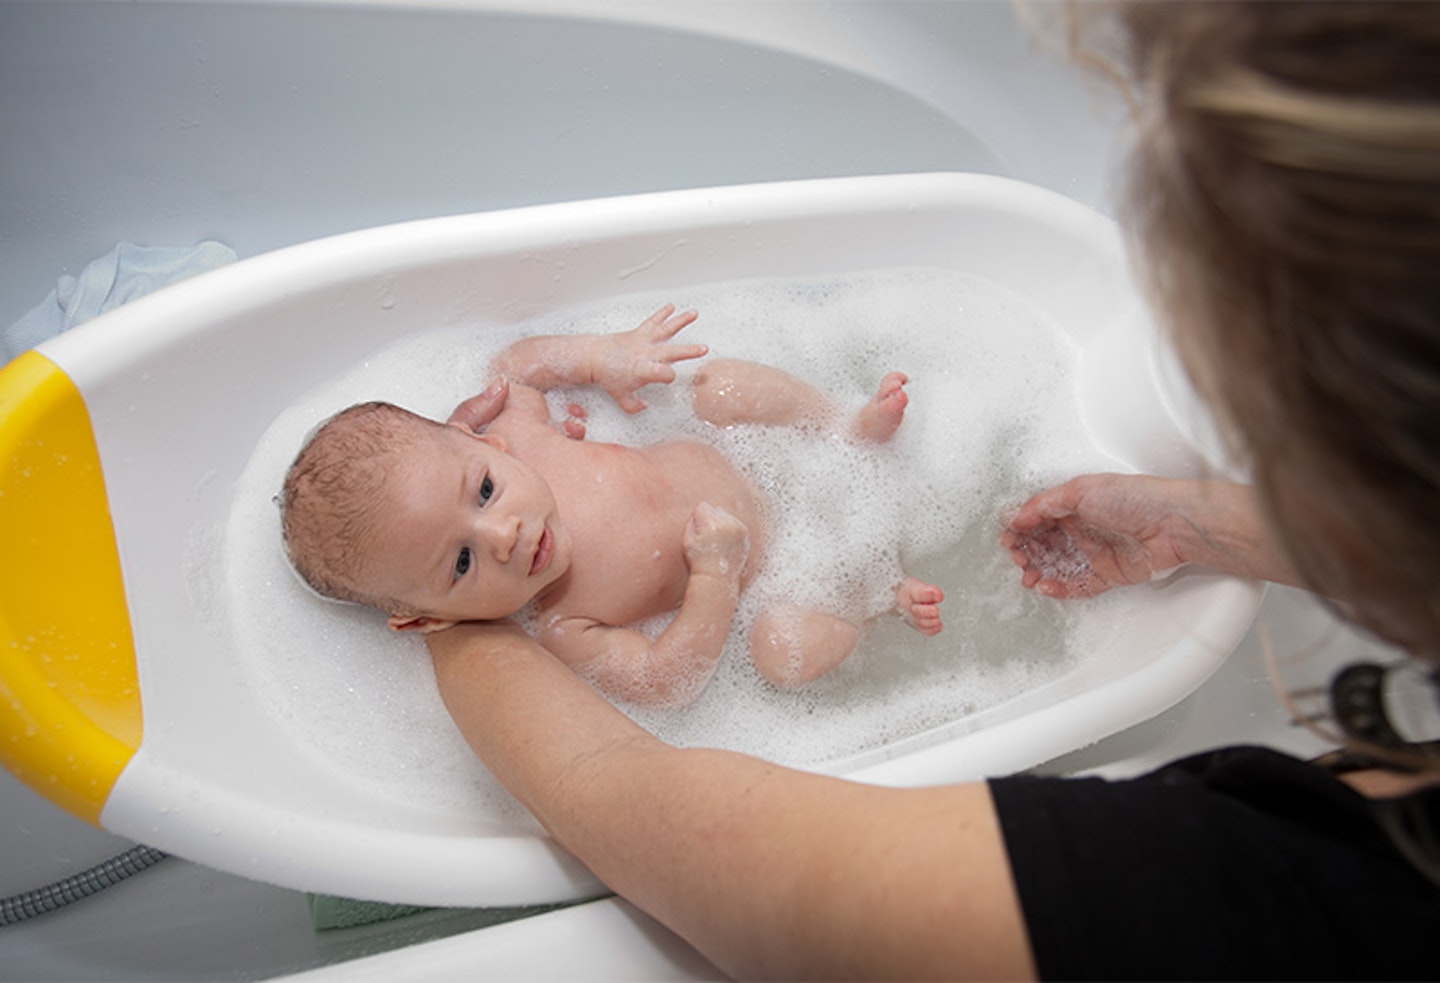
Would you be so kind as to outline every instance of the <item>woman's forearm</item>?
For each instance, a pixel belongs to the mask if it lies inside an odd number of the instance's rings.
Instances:
[[[1176,538],[1184,544],[1182,551],[1189,562],[1222,572],[1296,586],[1303,586],[1302,580],[1290,562],[1283,547],[1269,528],[1253,488],[1248,485],[1216,480],[1185,481],[1158,479],[1139,479],[1163,483],[1174,500],[1173,510],[1178,527]]]
[[[911,790],[882,789],[794,771],[734,752],[669,747],[637,726],[519,630],[491,625],[464,625],[429,637],[441,694],[461,731],[488,768],[535,815],[553,837],[613,889],[656,917],[728,972],[744,976],[1033,977],[1024,928],[988,789],[982,784]]]

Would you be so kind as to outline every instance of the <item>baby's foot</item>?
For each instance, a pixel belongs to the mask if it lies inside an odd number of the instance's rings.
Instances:
[[[857,414],[852,425],[852,433],[859,439],[880,443],[888,441],[901,423],[908,403],[908,397],[903,388],[908,381],[907,376],[899,372],[891,372],[883,378],[876,394]]]
[[[913,577],[907,577],[897,589],[895,610],[911,627],[925,635],[939,634],[943,626],[938,606],[944,599],[942,589]]]

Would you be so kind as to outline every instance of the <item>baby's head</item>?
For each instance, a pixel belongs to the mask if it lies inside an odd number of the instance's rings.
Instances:
[[[504,439],[455,424],[441,424],[384,402],[353,405],[323,423],[307,441],[286,476],[280,505],[285,549],[295,569],[312,588],[326,597],[368,605],[386,612],[396,629],[436,630],[464,620],[487,620],[511,616],[567,572],[571,546],[547,482],[508,452]]]
[[[439,425],[390,403],[368,402],[349,407],[324,422],[309,438],[288,470],[280,502],[284,545],[294,568],[316,592],[331,598],[365,604],[395,614],[405,613],[405,605],[395,598],[380,595],[366,588],[375,535],[386,519],[388,493],[387,477],[406,455],[422,446],[425,429]]]

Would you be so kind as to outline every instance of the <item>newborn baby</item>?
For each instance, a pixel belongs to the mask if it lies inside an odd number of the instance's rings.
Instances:
[[[579,409],[555,425],[542,391],[566,386],[599,385],[628,413],[645,408],[636,390],[676,379],[673,363],[706,356],[707,347],[671,341],[697,314],[664,307],[628,333],[529,337],[507,348],[493,362],[499,380],[458,407],[443,425],[387,403],[360,403],[332,417],[310,437],[287,474],[281,503],[286,550],[297,571],[320,594],[379,607],[396,630],[438,631],[463,621],[505,619],[534,603],[541,644],[612,696],[642,703],[684,705],[699,696],[718,663],[740,593],[758,571],[767,538],[766,502],[718,450],[696,441],[668,441],[641,448],[585,440]],[[693,378],[693,405],[698,418],[719,426],[762,424],[841,430],[854,441],[886,442],[900,425],[907,405],[903,374],[886,374],[874,396],[848,421],[813,387],[773,367],[729,359],[703,363]],[[759,673],[776,686],[799,686],[833,669],[853,652],[863,626],[826,612],[777,603],[760,614],[752,633],[750,651]],[[941,589],[907,576],[896,588],[894,610],[924,635],[940,632]],[[671,610],[674,620],[654,639],[630,626]]]

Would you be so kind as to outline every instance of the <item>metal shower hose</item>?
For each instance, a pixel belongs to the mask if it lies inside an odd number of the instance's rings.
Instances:
[[[150,867],[166,858],[168,854],[144,845],[140,845],[88,869],[47,886],[0,899],[0,926],[8,926],[55,910],[92,895]]]

